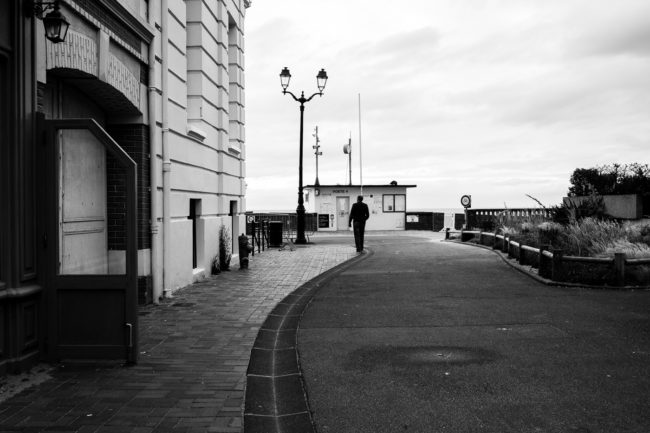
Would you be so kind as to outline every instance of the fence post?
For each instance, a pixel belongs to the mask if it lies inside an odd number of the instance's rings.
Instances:
[[[616,284],[619,286],[625,286],[625,265],[626,257],[625,253],[619,252],[615,253],[614,261],[616,276]]]
[[[495,230],[492,243],[492,249],[497,249],[497,235],[496,230]]]
[[[523,247],[522,249],[522,244],[523,243],[519,242],[519,254],[518,261],[520,265],[525,265],[525,253]]]
[[[547,244],[540,244],[539,251],[539,262],[538,275],[547,279],[548,275],[546,264],[546,258],[543,253],[545,250],[549,250],[551,245]]]
[[[561,249],[553,249],[553,253],[551,273],[551,279],[554,281],[561,281],[563,253]]]

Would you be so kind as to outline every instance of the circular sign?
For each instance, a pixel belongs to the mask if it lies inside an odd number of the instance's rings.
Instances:
[[[463,195],[461,198],[461,203],[465,208],[469,208],[471,205],[471,196],[467,195]]]

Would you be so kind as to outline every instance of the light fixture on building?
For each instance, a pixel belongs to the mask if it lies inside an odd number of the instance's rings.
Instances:
[[[64,42],[69,28],[70,24],[64,15],[60,11],[59,0],[54,0],[50,1],[46,0],[34,0],[32,12],[34,16],[43,21],[45,32],[47,39],[54,43]],[[49,10],[50,12],[45,15]]]

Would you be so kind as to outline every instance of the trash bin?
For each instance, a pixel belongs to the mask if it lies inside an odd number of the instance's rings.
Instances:
[[[269,246],[274,247],[279,247],[283,245],[282,238],[282,229],[283,223],[280,221],[269,221]]]
[[[249,254],[252,250],[252,246],[249,242],[247,234],[242,233],[238,238],[239,249],[239,253],[240,269],[248,269],[249,265]]]

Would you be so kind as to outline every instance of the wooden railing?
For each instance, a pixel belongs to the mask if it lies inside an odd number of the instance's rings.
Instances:
[[[629,258],[623,253],[616,253],[613,257],[605,258],[565,256],[561,250],[552,248],[548,245],[543,245],[538,248],[519,243],[509,236],[480,231],[464,231],[457,232],[462,242],[471,242],[481,245],[488,246],[500,251],[512,259],[517,260],[520,265],[536,268],[539,276],[556,282],[618,287],[631,286],[650,286],[650,258]],[[447,232],[446,239],[450,238],[453,232]]]

